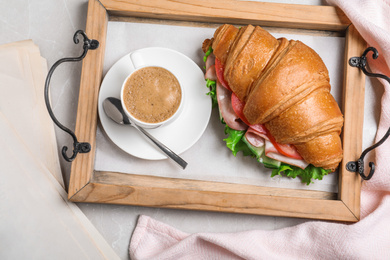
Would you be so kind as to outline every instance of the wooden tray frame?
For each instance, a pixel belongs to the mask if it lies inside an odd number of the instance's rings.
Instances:
[[[125,0],[89,0],[86,31],[89,38],[98,40],[101,46],[97,49],[89,52],[82,65],[77,116],[75,132],[80,141],[91,143],[92,151],[86,154],[79,154],[72,164],[69,188],[69,200],[77,202],[123,204],[143,206],[267,215],[318,219],[351,222],[357,222],[360,217],[360,196],[361,180],[358,174],[349,172],[344,168],[347,162],[356,160],[361,153],[364,110],[364,97],[365,77],[360,71],[347,65],[347,60],[353,56],[360,56],[366,47],[364,41],[345,15],[338,8],[327,6],[313,6],[221,0],[208,1],[196,0],[180,0],[176,1],[160,0],[145,1]],[[338,32],[346,36],[345,47],[343,97],[342,109],[345,119],[342,137],[344,150],[344,158],[339,169],[339,192],[335,194],[327,192],[263,187],[248,185],[158,177],[114,172],[102,172],[94,170],[96,142],[98,96],[101,83],[108,21],[123,17],[142,18],[207,23],[215,23],[252,24],[264,26]]]

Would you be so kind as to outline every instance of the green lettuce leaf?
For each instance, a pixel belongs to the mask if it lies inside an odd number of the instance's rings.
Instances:
[[[226,143],[227,147],[231,150],[234,156],[236,156],[239,151],[242,151],[244,156],[255,156],[248,146],[243,140],[243,136],[244,136],[246,131],[241,131],[235,130],[231,128],[226,124],[225,125],[225,132],[228,136],[227,138],[223,139]]]
[[[213,53],[213,50],[211,46],[209,46],[209,48],[205,54],[203,58],[203,61],[206,62],[208,56],[212,53]]]
[[[210,80],[211,79],[206,79],[206,86],[208,87],[210,91],[207,93],[205,94],[209,95],[212,101],[212,106],[213,108],[217,106],[218,104],[216,93],[216,81]],[[208,50],[205,54],[203,58],[204,62],[206,62],[207,58],[213,51],[211,47],[211,45]],[[204,68],[205,69],[206,69],[205,65]]]
[[[290,177],[293,178],[300,177],[302,182],[302,183],[306,183],[308,185],[314,182],[311,181],[315,179],[320,180],[322,180],[324,176],[329,174],[332,170],[326,170],[322,168],[311,165],[307,166],[304,170],[298,167],[282,163],[280,167],[278,169],[274,169],[272,172],[271,177],[273,177],[277,175]]]
[[[211,80],[207,79],[206,80],[206,86],[211,90],[207,93],[205,94],[209,95],[212,101],[212,106],[213,108],[217,106],[218,104],[216,93],[216,81]]]

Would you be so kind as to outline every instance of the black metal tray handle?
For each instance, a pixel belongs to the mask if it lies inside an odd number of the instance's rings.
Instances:
[[[66,153],[69,147],[63,146],[62,150],[62,154],[65,160],[69,162],[73,161],[76,157],[78,153],[88,153],[91,149],[91,145],[87,142],[78,142],[77,138],[73,131],[62,125],[57,119],[54,115],[50,105],[49,96],[49,88],[51,77],[54,71],[61,63],[66,62],[75,62],[80,61],[85,58],[86,54],[87,54],[88,50],[93,50],[99,48],[99,42],[96,40],[90,40],[87,36],[84,31],[78,30],[73,37],[74,44],[78,44],[79,42],[78,36],[82,34],[84,43],[83,46],[83,52],[80,57],[64,58],[59,60],[55,63],[53,65],[50,69],[46,78],[45,84],[44,95],[47,109],[51,118],[58,127],[72,136],[73,140],[73,153],[70,158]]]
[[[363,180],[367,180],[371,179],[375,171],[375,164],[372,162],[369,163],[370,171],[368,175],[364,175],[364,158],[368,152],[376,148],[385,142],[390,135],[390,126],[385,135],[375,144],[369,147],[363,151],[358,161],[352,161],[347,163],[346,168],[348,171],[355,172],[359,173]],[[374,47],[370,47],[366,49],[361,57],[353,57],[349,59],[349,66],[360,68],[364,74],[370,77],[378,77],[386,80],[390,83],[390,78],[384,75],[380,74],[372,73],[368,72],[366,68],[367,64],[367,60],[366,56],[371,50],[373,53],[373,58],[376,59],[378,58],[378,51]]]

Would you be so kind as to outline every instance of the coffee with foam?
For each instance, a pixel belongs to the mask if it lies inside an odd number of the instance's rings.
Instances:
[[[153,66],[141,68],[135,71],[129,76],[124,84],[123,90],[123,102],[127,111],[135,118],[140,121],[153,124],[163,122],[169,119],[176,113],[180,106],[182,98],[182,92],[178,79],[169,71],[161,67]]]

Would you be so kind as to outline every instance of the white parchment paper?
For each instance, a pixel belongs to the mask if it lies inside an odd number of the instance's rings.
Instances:
[[[61,173],[54,130],[54,125],[46,109],[44,98],[44,84],[47,72],[46,61],[41,55],[38,47],[31,39],[2,45],[0,47],[0,167],[0,259],[56,259],[60,258],[65,259],[120,259],[78,207],[73,203],[68,201]]]
[[[184,171],[169,159],[154,161],[139,159],[127,154],[110,141],[99,123],[97,133],[97,146],[95,164],[95,169],[101,171],[109,171],[169,177],[257,185],[262,186],[329,191],[336,192],[338,188],[337,173],[333,173],[327,176],[322,180],[310,185],[302,184],[299,179],[293,179],[277,176],[270,179],[271,171],[265,168],[254,159],[249,157],[243,157],[240,152],[235,158],[222,140],[225,138],[223,125],[219,121],[218,110],[214,109],[212,113],[208,127],[198,142],[180,156],[189,163]],[[201,47],[203,40],[213,36],[215,28],[140,23],[124,22],[109,22],[104,67],[104,76],[112,65],[123,56],[135,50],[147,47],[164,47],[176,50],[189,57],[202,68],[203,64],[203,54]],[[300,40],[315,50],[321,56],[329,71],[333,95],[340,105],[343,77],[344,37],[330,36],[295,32],[287,34],[275,33],[270,32],[276,37],[285,37],[289,39]]]

